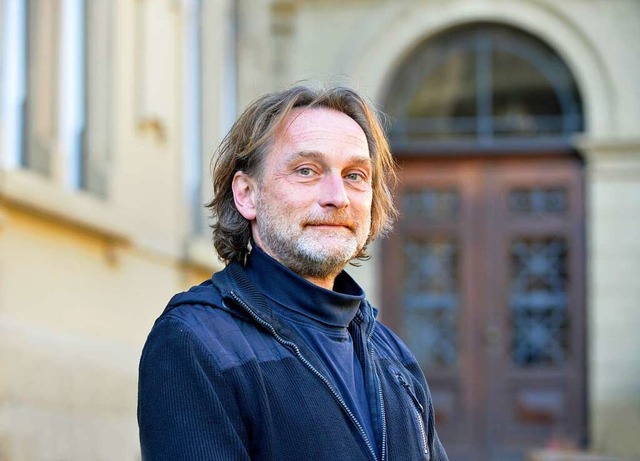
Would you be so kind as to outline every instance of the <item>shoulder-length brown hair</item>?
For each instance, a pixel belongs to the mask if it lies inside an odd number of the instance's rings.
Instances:
[[[236,210],[232,189],[232,182],[236,172],[241,171],[260,179],[264,160],[273,142],[275,134],[281,122],[293,109],[303,107],[325,107],[345,113],[358,123],[365,133],[373,166],[372,187],[373,191],[371,232],[367,243],[383,235],[390,230],[397,213],[390,193],[396,181],[395,165],[378,114],[366,100],[352,89],[341,87],[315,89],[307,86],[296,86],[286,90],[266,94],[247,107],[223,140],[212,160],[214,198],[206,205],[214,219],[212,226],[214,245],[220,259],[227,263],[233,260],[244,261],[248,251],[248,246],[251,235],[250,223]],[[368,259],[365,246],[357,258]]]

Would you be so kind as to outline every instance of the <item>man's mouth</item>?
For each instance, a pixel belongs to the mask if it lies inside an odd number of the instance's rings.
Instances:
[[[315,221],[311,222],[305,222],[304,227],[324,228],[328,229],[345,228],[351,231],[354,231],[356,227],[354,222],[349,221]]]

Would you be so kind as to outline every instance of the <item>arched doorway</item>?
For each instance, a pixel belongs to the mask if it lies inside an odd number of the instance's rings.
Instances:
[[[566,65],[547,44],[522,31],[496,24],[478,24],[457,28],[433,37],[410,53],[390,85],[385,108],[394,121],[388,136],[401,168],[401,180],[397,195],[401,218],[384,246],[383,319],[399,332],[416,355],[430,383],[435,405],[438,430],[452,459],[475,461],[523,461],[528,451],[553,444],[584,445],[586,436],[584,250],[584,202],[582,162],[572,148],[572,135],[583,130],[582,106],[579,93]]]

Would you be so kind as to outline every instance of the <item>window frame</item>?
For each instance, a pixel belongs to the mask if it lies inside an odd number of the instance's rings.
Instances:
[[[429,39],[414,50],[399,68],[388,89],[385,107],[394,121],[389,134],[391,143],[395,148],[407,153],[430,151],[443,153],[464,151],[469,152],[527,151],[536,150],[558,151],[572,147],[574,135],[584,130],[584,117],[579,89],[568,68],[554,50],[539,39],[513,27],[495,23],[474,23],[452,29]],[[553,129],[530,136],[515,131],[504,137],[499,127],[505,118],[494,113],[493,100],[494,94],[491,76],[493,71],[492,56],[497,52],[510,54],[523,60],[532,66],[547,80],[562,107],[559,116],[547,117],[534,114],[534,118],[544,125],[551,117],[556,125]],[[475,117],[410,117],[409,108],[418,91],[433,72],[449,57],[455,54],[473,52],[476,62],[474,71],[475,91]],[[444,136],[444,138],[429,137],[430,132]],[[463,129],[457,137],[458,129]],[[447,128],[454,125],[459,128]]]

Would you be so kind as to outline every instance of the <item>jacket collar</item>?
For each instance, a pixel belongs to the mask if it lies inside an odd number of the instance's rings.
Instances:
[[[225,269],[213,275],[211,279],[214,287],[218,290],[222,300],[222,308],[230,311],[236,315],[240,314],[245,317],[257,316],[260,321],[271,326],[281,333],[288,334],[289,330],[278,315],[271,308],[263,295],[248,276],[243,265],[236,261],[231,261]],[[369,335],[373,330],[378,310],[373,308],[365,298],[361,303],[353,322],[360,325],[364,328],[365,334]],[[253,313],[246,312],[249,308]],[[242,302],[247,306],[241,306]]]
[[[333,291],[315,285],[280,263],[256,246],[254,246],[247,260],[245,268],[247,275],[261,293],[270,300],[269,304],[280,314],[288,318],[292,316],[312,323],[324,328],[335,328],[342,329],[347,328],[355,316],[365,296],[364,291],[344,270],[336,278]]]

